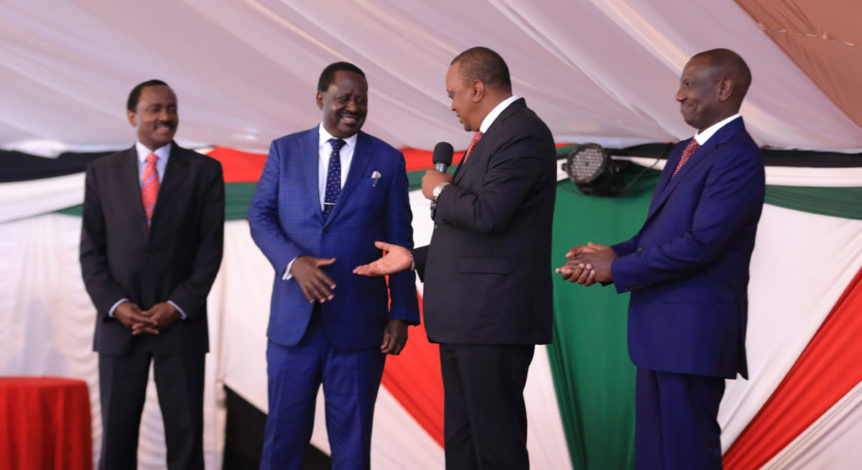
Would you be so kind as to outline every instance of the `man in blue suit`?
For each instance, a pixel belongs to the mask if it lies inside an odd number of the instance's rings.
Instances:
[[[611,246],[592,244],[571,248],[566,265],[558,269],[565,279],[583,284],[614,282],[618,292],[630,292],[628,339],[630,356],[637,367],[636,390],[636,467],[643,469],[704,469],[721,468],[720,428],[716,419],[726,380],[735,378],[738,373],[747,378],[745,343],[749,265],[765,191],[764,169],[758,147],[746,131],[738,110],[752,78],[744,59],[728,49],[716,49],[697,54],[685,65],[676,97],[685,121],[698,131],[694,138],[680,142],[671,154],[660,177],[643,228],[630,240]]]
[[[252,237],[275,269],[267,349],[269,406],[261,468],[299,469],[312,432],[316,395],[321,382],[324,388],[327,426],[334,468],[369,468],[373,410],[387,354],[399,354],[407,341],[407,325],[419,323],[414,273],[406,272],[390,276],[389,280],[353,275],[352,268],[378,258],[381,253],[374,245],[375,240],[396,240],[399,245],[412,246],[411,210],[409,205],[404,155],[381,140],[360,131],[367,113],[368,86],[363,72],[353,64],[338,62],[325,67],[319,79],[316,101],[323,114],[320,126],[274,140],[248,214]]]

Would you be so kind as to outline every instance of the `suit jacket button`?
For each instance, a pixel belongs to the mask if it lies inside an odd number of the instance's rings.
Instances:
[[[323,229],[324,234],[329,232],[329,228],[330,227],[326,226]]]

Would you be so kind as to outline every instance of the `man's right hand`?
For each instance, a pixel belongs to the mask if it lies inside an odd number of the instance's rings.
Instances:
[[[375,245],[378,249],[385,251],[386,255],[368,264],[356,267],[353,271],[354,274],[371,277],[389,275],[409,270],[414,268],[413,258],[410,250],[404,247],[376,240]]]
[[[292,264],[290,272],[294,280],[298,282],[306,298],[311,302],[318,301],[322,303],[328,300],[332,300],[334,296],[331,291],[336,287],[332,281],[319,267],[334,264],[335,258],[325,259],[308,256],[298,256]]]
[[[148,316],[145,312],[141,311],[138,305],[131,302],[127,301],[119,304],[114,311],[114,317],[133,332],[134,335],[145,333],[154,334],[158,334],[158,330],[153,319]]]

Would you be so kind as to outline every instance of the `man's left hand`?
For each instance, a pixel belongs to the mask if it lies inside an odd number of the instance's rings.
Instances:
[[[159,331],[163,331],[172,325],[176,320],[180,318],[180,312],[175,306],[168,302],[162,302],[154,305],[146,312],[154,322],[153,327]]]
[[[407,324],[404,320],[396,319],[390,319],[387,324],[384,331],[383,341],[380,347],[380,352],[386,354],[399,355],[403,349],[408,338]]]
[[[451,183],[453,180],[453,176],[448,173],[440,172],[435,169],[428,169],[422,179],[422,192],[425,197],[430,200],[433,200],[433,189],[440,184],[446,182]]]
[[[613,282],[613,278],[611,270],[611,265],[613,261],[617,256],[610,246],[598,244],[590,243],[586,246],[593,250],[585,250],[572,257],[566,264],[569,265],[582,267],[591,267],[591,271],[596,275],[590,275],[589,278],[583,285],[589,286],[596,282],[605,283]]]

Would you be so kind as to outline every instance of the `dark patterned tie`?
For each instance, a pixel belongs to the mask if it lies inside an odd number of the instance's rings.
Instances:
[[[696,139],[692,139],[684,150],[684,151],[680,160],[672,175],[672,179],[676,175],[691,156],[699,147],[699,145]]]
[[[341,175],[340,150],[345,143],[342,139],[332,138],[328,140],[332,148],[332,151],[329,162],[328,169],[325,192],[324,208],[323,213],[325,219],[327,218],[334,207],[341,192]]]

